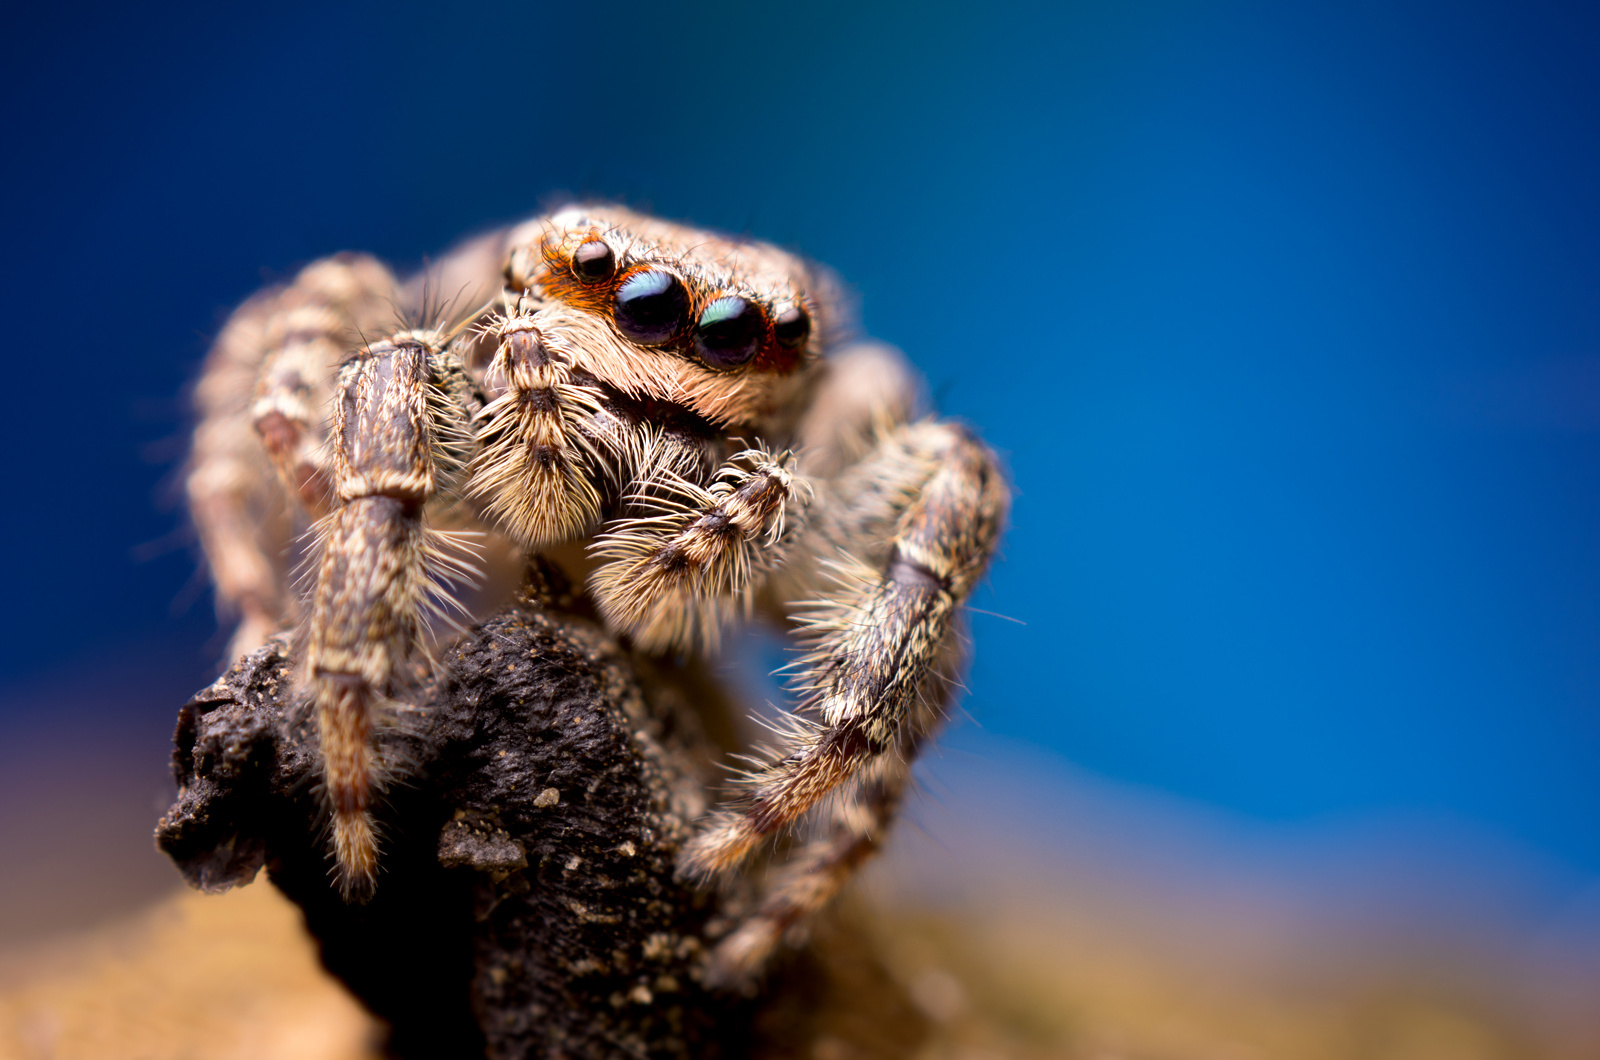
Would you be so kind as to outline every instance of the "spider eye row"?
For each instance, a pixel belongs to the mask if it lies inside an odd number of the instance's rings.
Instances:
[[[691,340],[696,356],[713,368],[733,368],[748,363],[762,349],[769,333],[779,346],[790,351],[803,347],[811,333],[810,317],[800,305],[785,306],[769,324],[768,311],[758,303],[736,295],[724,295],[709,301],[693,324]],[[657,346],[672,343],[690,331],[692,310],[691,294],[678,276],[660,267],[644,265],[625,270],[614,291],[611,310],[616,327],[626,338],[643,345]],[[614,250],[602,239],[589,239],[578,246],[571,258],[571,272],[582,284],[595,285],[615,279],[618,266]]]

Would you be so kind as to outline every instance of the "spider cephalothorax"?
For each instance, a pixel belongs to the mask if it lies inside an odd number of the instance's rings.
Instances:
[[[381,859],[370,811],[388,768],[374,749],[373,724],[406,695],[407,678],[448,624],[456,587],[480,580],[483,554],[546,552],[584,579],[602,621],[644,653],[707,650],[725,626],[759,612],[792,629],[806,651],[792,668],[797,704],[779,738],[680,855],[683,872],[704,877],[736,870],[764,839],[809,816],[812,837],[773,869],[748,920],[722,943],[714,968],[726,978],[756,971],[784,934],[825,903],[878,843],[904,792],[911,758],[944,713],[957,664],[958,608],[988,564],[1009,497],[991,452],[960,426],[915,416],[917,381],[893,350],[851,340],[828,274],[772,247],[700,232],[612,207],[575,207],[466,244],[431,271],[428,283],[483,306],[459,319],[403,327],[394,317],[428,302],[419,280],[404,286],[373,259],[346,254],[311,265],[289,285],[259,294],[235,313],[208,360],[188,490],[222,603],[242,611],[236,654],[283,626],[300,627],[303,680],[317,708],[338,883],[353,898],[375,887]],[[303,602],[285,580],[296,525],[315,526],[314,585]]]

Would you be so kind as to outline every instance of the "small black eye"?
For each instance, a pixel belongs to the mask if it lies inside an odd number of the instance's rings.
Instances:
[[[618,287],[615,297],[614,317],[617,328],[628,338],[644,345],[658,345],[668,341],[681,331],[687,322],[689,303],[688,293],[680,280],[672,274],[658,269],[646,269],[632,274]]]
[[[756,354],[766,329],[763,314],[757,305],[737,296],[726,296],[713,301],[703,312],[695,333],[695,349],[702,360],[712,367],[732,367],[746,363]]]
[[[805,310],[798,306],[790,306],[779,313],[774,323],[774,334],[779,344],[788,349],[795,349],[805,344],[811,332],[811,321]]]
[[[585,242],[578,247],[572,257],[572,271],[579,280],[586,283],[594,283],[609,279],[615,269],[615,256],[609,245],[603,241],[595,239]]]

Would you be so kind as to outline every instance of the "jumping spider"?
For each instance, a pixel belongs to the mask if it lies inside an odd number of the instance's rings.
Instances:
[[[961,426],[916,415],[918,380],[894,350],[853,339],[828,273],[771,246],[710,234],[609,206],[576,206],[467,243],[410,284],[367,255],[344,254],[310,264],[288,285],[260,292],[234,312],[206,362],[187,493],[222,605],[241,617],[230,651],[237,657],[280,629],[297,628],[302,679],[318,718],[337,884],[353,900],[375,887],[381,855],[370,812],[388,767],[373,749],[374,718],[396,707],[417,664],[426,662],[466,584],[507,580],[508,552],[545,553],[584,581],[607,628],[647,653],[708,651],[726,625],[760,613],[790,630],[804,652],[790,668],[797,702],[777,736],[681,853],[680,871],[701,880],[736,871],[762,843],[838,792],[766,883],[750,917],[721,943],[716,962],[730,976],[758,971],[785,933],[825,905],[879,841],[906,788],[911,761],[946,711],[959,666],[959,610],[993,553],[1008,507],[1008,487],[991,451]],[[499,293],[455,321],[429,303],[428,290]],[[297,529],[311,525],[304,592],[290,585]]]

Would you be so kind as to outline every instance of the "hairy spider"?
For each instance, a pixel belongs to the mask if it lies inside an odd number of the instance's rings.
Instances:
[[[789,629],[804,651],[790,668],[795,702],[776,735],[680,854],[681,872],[704,880],[738,869],[762,843],[820,805],[808,837],[768,876],[748,918],[720,944],[715,963],[726,979],[756,972],[786,933],[824,906],[878,844],[904,793],[913,756],[946,712],[959,666],[959,609],[993,553],[1008,507],[1008,487],[991,451],[960,425],[917,415],[918,380],[895,350],[854,339],[829,273],[770,246],[697,231],[611,206],[575,206],[469,242],[409,284],[367,255],[343,254],[311,264],[289,284],[259,293],[234,312],[206,361],[187,493],[223,606],[241,617],[230,651],[238,656],[283,627],[299,628],[302,679],[317,712],[337,882],[349,899],[374,888],[381,855],[371,810],[389,768],[374,748],[374,723],[400,703],[467,584],[508,580],[515,552],[543,552],[583,580],[605,624],[645,653],[708,651],[726,625],[761,613]],[[460,290],[489,304],[450,322],[425,290]],[[290,585],[297,530],[312,525],[304,592]]]

